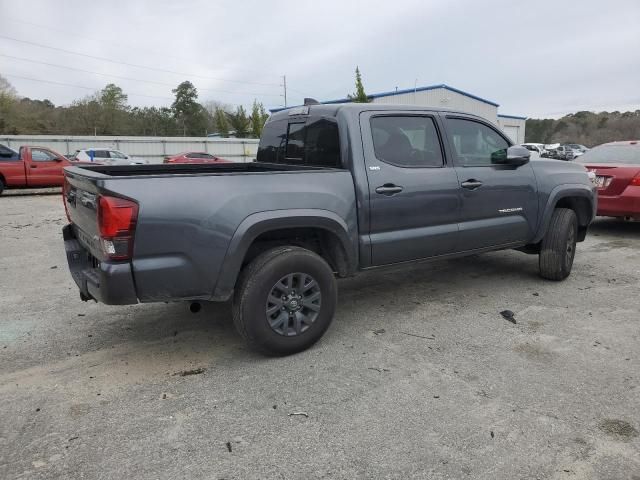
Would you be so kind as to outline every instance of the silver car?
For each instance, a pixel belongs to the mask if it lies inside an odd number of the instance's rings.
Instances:
[[[101,148],[89,148],[87,149],[77,150],[71,158],[73,160],[87,162],[94,162],[107,165],[143,165],[149,162],[139,158],[133,157],[115,149]]]

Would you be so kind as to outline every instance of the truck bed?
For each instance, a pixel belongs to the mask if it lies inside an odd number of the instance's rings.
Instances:
[[[319,171],[336,170],[328,168],[300,165],[267,163],[261,162],[249,162],[245,163],[203,164],[160,164],[138,165],[85,165],[76,167],[90,172],[94,172],[111,177],[136,177],[153,176],[178,175],[213,175],[243,173],[280,172],[309,171]]]
[[[348,170],[329,168],[263,163],[196,164],[175,164],[110,166],[98,165],[67,167],[65,171],[66,182],[64,189],[65,204],[71,225],[66,230],[67,250],[76,280],[85,296],[107,303],[127,303],[189,299],[229,298],[236,278],[224,284],[225,277],[220,274],[228,252],[238,242],[245,242],[260,234],[252,225],[255,220],[281,218],[284,224],[298,216],[311,227],[318,225],[317,215],[336,217],[354,243],[357,239],[356,204],[353,180]],[[118,197],[134,201],[139,207],[131,259],[122,261],[114,261],[107,258],[101,245],[98,221],[98,208],[101,196]],[[240,256],[230,255],[233,262],[243,260]]]

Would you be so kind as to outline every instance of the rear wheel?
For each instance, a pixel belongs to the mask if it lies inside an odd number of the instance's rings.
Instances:
[[[234,296],[233,309],[234,323],[238,331],[252,348],[269,355],[287,355],[301,351],[311,346],[325,333],[333,318],[337,301],[337,286],[332,270],[325,260],[313,252],[299,247],[286,246],[272,249],[263,253],[246,266],[242,273]]]
[[[2,194],[5,187],[4,183],[1,177],[0,180],[0,195]]]
[[[571,271],[575,255],[578,225],[576,215],[573,210],[564,208],[558,208],[554,210],[547,232],[541,243],[539,258],[539,263],[540,275],[544,278],[557,281],[563,280],[568,277]]]

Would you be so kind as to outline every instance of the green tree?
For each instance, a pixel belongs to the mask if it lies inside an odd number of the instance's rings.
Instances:
[[[128,97],[121,88],[112,83],[107,85],[98,93],[98,101],[103,111],[102,118],[101,133],[106,134],[116,134],[118,127],[122,131],[126,118],[125,113],[128,107],[127,103]]]
[[[0,75],[0,132],[9,133],[15,133],[15,117],[16,113],[17,92],[10,82]]]
[[[226,111],[222,107],[218,106],[215,110],[214,117],[214,122],[215,128],[217,133],[224,137],[228,137],[229,133],[229,126],[228,115]]]
[[[245,109],[241,106],[237,106],[235,112],[227,114],[231,127],[235,132],[235,136],[239,138],[245,138],[248,136],[250,129],[250,119],[247,117]]]
[[[251,127],[251,133],[254,138],[260,138],[263,128],[269,116],[266,111],[262,103],[258,103],[255,99],[252,108],[252,112],[250,117]]]
[[[370,100],[365,92],[362,80],[361,74],[357,66],[355,71],[356,77],[355,84],[357,89],[353,95],[348,95],[348,97],[352,102],[357,103],[369,103]]]
[[[206,117],[203,107],[197,102],[198,94],[197,90],[191,82],[185,81],[172,90],[175,95],[175,99],[171,107],[175,117],[178,122],[184,136],[191,135],[202,135],[206,133]]]

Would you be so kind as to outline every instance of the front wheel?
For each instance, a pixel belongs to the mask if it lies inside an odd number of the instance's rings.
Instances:
[[[246,266],[240,277],[233,301],[233,316],[236,329],[252,348],[268,355],[287,355],[302,351],[314,344],[325,332],[333,319],[337,300],[337,286],[332,270],[325,260],[315,253],[299,247],[285,246],[265,251]]]
[[[539,258],[539,265],[540,275],[544,278],[551,280],[558,281],[563,280],[568,277],[571,271],[575,255],[577,235],[577,218],[574,210],[563,208],[557,208],[554,211],[547,231],[541,243]]]
[[[0,178],[0,195],[2,194],[5,187],[4,183],[3,182],[2,178]]]

